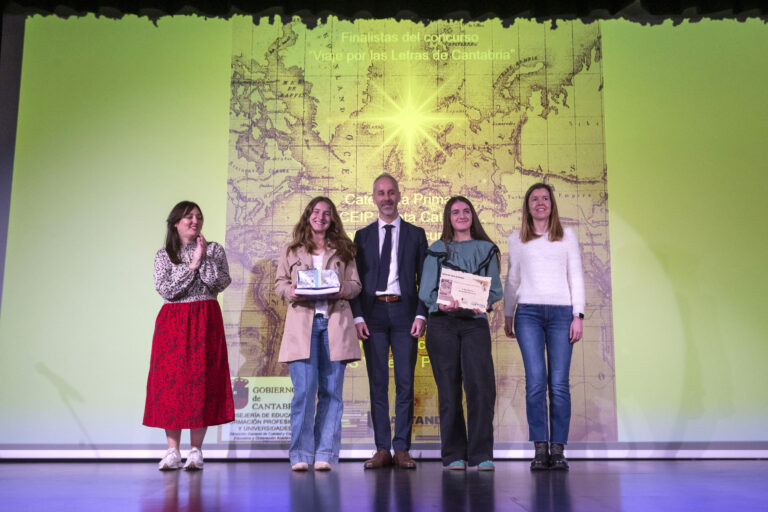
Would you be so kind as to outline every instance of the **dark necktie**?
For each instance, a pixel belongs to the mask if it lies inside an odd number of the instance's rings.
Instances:
[[[392,244],[392,233],[393,225],[384,225],[386,232],[380,256],[377,279],[376,291],[386,291],[390,269]]]

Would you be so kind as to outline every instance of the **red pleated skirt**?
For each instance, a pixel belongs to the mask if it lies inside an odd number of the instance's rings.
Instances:
[[[214,300],[207,300],[187,303],[165,303],[157,317],[153,339],[143,425],[167,429],[192,429],[227,423],[234,420],[234,411],[227,352],[222,315],[218,302]]]

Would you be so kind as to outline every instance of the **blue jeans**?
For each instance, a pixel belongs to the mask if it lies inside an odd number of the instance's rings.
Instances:
[[[549,441],[566,444],[568,437],[571,413],[571,403],[569,377],[572,348],[569,338],[570,326],[573,320],[572,306],[519,304],[514,317],[514,329],[522,354],[525,371],[526,385],[526,407],[530,441]],[[549,412],[547,408],[547,387],[549,387]]]
[[[294,390],[291,406],[290,420],[291,424],[291,440],[289,454],[291,465],[302,461],[311,464],[316,461],[334,463],[338,462],[341,437],[341,422],[343,410],[343,380],[346,363],[330,360],[328,333],[328,319],[316,316],[313,321],[309,359],[293,361],[288,366]],[[315,415],[315,402],[317,398],[317,411]]]

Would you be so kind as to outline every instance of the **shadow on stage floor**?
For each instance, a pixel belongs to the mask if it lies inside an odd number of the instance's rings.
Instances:
[[[444,511],[661,511],[768,510],[768,460],[598,461],[571,461],[571,472],[530,472],[525,461],[497,461],[495,472],[478,472],[475,468],[462,472],[444,470],[438,461],[420,461],[417,470],[363,470],[361,461],[342,462],[326,473],[292,473],[287,462],[207,462],[202,472],[158,472],[154,462],[17,462],[0,464],[0,509],[11,511],[138,511],[143,512],[280,510],[310,512],[317,511],[382,511],[404,512],[433,510]]]

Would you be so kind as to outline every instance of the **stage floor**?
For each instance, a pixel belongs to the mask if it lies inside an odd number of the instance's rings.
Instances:
[[[417,470],[363,470],[361,461],[341,462],[330,473],[292,473],[287,462],[208,462],[201,472],[158,472],[155,462],[16,462],[0,463],[0,511],[140,511],[144,512],[201,511],[357,511],[505,511],[768,511],[768,460],[571,461],[571,472],[530,472],[525,461],[497,461],[495,472],[478,472],[475,468],[464,472],[446,471],[438,461],[420,461]]]

